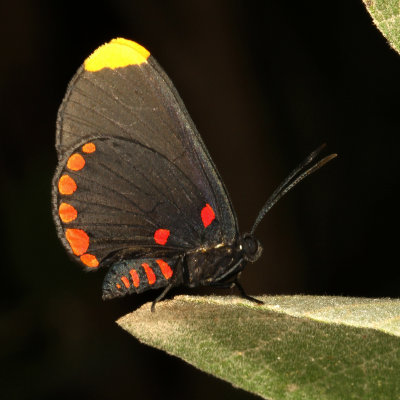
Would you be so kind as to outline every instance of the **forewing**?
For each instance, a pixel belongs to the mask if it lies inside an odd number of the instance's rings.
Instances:
[[[175,171],[181,171],[185,176],[184,180],[196,188],[198,201],[210,205],[215,218],[213,234],[204,234],[200,243],[206,245],[234,241],[238,231],[236,218],[228,195],[216,169],[197,131],[172,83],[155,60],[146,49],[135,43],[124,39],[115,39],[96,50],[85,62],[71,81],[58,115],[56,146],[61,164],[65,162],[71,150],[94,137],[126,139],[126,143],[134,143],[136,147],[125,152],[126,161],[130,157],[134,162],[138,149],[147,149],[158,155],[158,160],[164,159],[173,173],[174,179],[179,177]],[[161,165],[157,162],[145,163],[148,176],[158,174],[170,191],[163,193],[172,197],[178,205],[184,196],[178,184],[172,184],[168,177],[159,171],[155,172]],[[188,224],[195,224],[194,220],[199,217],[199,209],[185,204],[183,207],[186,220],[179,219],[179,223]],[[196,243],[198,239],[187,234],[181,239],[189,244]],[[129,178],[133,186],[138,186],[134,173]],[[143,198],[150,198],[153,193],[154,192],[143,191]],[[142,198],[138,190],[134,198],[140,202]],[[176,218],[171,205],[171,214],[167,218]],[[136,237],[132,237],[131,244],[136,244]],[[150,200],[151,204],[159,200]],[[102,185],[108,184],[102,181]]]

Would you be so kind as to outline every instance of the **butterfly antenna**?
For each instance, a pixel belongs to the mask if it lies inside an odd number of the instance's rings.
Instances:
[[[325,157],[304,171],[305,168],[311,164],[327,144],[324,143],[310,154],[303,162],[299,164],[275,190],[266,202],[260,211],[252,228],[251,233],[253,234],[258,225],[271,208],[286,194],[295,186],[305,178],[322,167],[337,156],[337,154],[331,154]]]

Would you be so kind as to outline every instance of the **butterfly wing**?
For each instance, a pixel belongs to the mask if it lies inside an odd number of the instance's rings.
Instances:
[[[152,255],[162,250],[164,254],[182,254],[189,249],[220,243],[230,243],[236,238],[238,230],[236,218],[228,195],[213,163],[181,100],[171,82],[148,51],[136,43],[123,39],[115,39],[96,50],[84,63],[71,81],[58,114],[56,144],[60,164],[53,180],[53,211],[58,233],[67,250],[87,267],[107,266],[107,261],[126,258],[128,254],[140,257]]]

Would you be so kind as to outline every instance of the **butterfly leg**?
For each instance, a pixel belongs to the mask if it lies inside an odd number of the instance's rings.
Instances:
[[[216,282],[211,285],[209,286],[211,286],[223,289],[231,289],[236,286],[238,289],[241,295],[241,297],[258,304],[264,304],[264,302],[257,299],[251,296],[247,295],[244,289],[237,279],[231,282]]]
[[[238,288],[238,289],[241,295],[241,297],[253,302],[260,305],[263,304],[264,304],[264,302],[246,294],[245,290],[244,289],[237,279],[232,283]]]
[[[231,289],[235,286],[235,282],[214,282],[210,284],[210,286],[222,289]]]
[[[161,294],[152,302],[151,308],[151,312],[155,312],[155,307],[156,303],[162,300],[167,294],[174,285],[172,283],[165,287],[165,288]]]

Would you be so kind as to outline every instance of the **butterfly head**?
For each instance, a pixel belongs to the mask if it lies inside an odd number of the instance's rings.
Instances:
[[[261,244],[252,234],[246,233],[240,237],[239,242],[239,247],[243,253],[243,258],[247,261],[254,262],[258,260],[262,253],[263,249]]]

